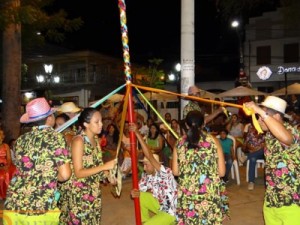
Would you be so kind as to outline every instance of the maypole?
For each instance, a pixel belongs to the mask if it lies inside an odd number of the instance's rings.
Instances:
[[[132,92],[131,79],[131,75],[130,58],[128,42],[128,30],[126,24],[127,21],[126,16],[126,7],[125,0],[118,0],[118,4],[120,12],[120,17],[121,31],[123,51],[124,71],[127,85],[127,89],[129,89],[128,114],[129,118],[129,123],[134,122],[134,118],[133,109],[134,111],[133,102]],[[134,189],[139,189],[138,184],[138,174],[137,161],[136,138],[134,132],[130,130],[130,144],[131,148],[132,170],[132,180]],[[136,225],[141,225],[141,218],[140,205],[139,198],[134,198]]]

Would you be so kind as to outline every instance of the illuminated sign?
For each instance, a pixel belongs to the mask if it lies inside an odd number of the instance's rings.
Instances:
[[[263,66],[259,68],[256,74],[261,80],[265,80],[269,79],[272,74],[272,70],[269,67]],[[300,73],[300,66],[294,66],[290,67],[278,66],[277,74],[282,75],[286,73]]]
[[[279,66],[278,68],[278,72],[276,73],[281,74],[295,72],[300,72],[300,65],[299,67],[293,66],[295,67],[287,67]]]
[[[269,67],[263,66],[264,67],[260,67],[256,74],[257,74],[257,75],[261,80],[265,80],[269,79],[272,73],[272,72]]]

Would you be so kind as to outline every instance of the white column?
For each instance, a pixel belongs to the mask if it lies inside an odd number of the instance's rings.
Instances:
[[[187,94],[189,86],[194,85],[195,81],[195,50],[194,25],[195,21],[194,4],[194,0],[181,0],[181,82],[181,94]],[[182,100],[180,105],[181,109],[181,120],[182,118],[182,112],[184,107],[187,103],[187,100]]]

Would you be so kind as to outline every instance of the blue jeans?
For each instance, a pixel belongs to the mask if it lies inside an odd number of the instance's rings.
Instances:
[[[229,176],[231,169],[233,161],[232,160],[231,154],[224,154],[226,165],[226,172],[224,177],[227,179],[229,178]]]
[[[254,182],[255,178],[255,174],[256,162],[258,159],[264,159],[264,150],[263,148],[259,150],[254,152],[248,153],[249,167],[249,182]]]

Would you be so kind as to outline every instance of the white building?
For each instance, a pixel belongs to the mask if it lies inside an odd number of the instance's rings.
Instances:
[[[251,18],[245,28],[245,41],[243,45],[244,53],[244,59],[245,71],[250,78],[250,81],[253,87],[265,92],[271,92],[290,84],[300,81],[300,66],[299,59],[300,51],[299,47],[300,43],[300,25],[299,21],[293,24],[289,23],[286,23],[285,10],[281,8],[273,12],[267,12],[259,17]]]

